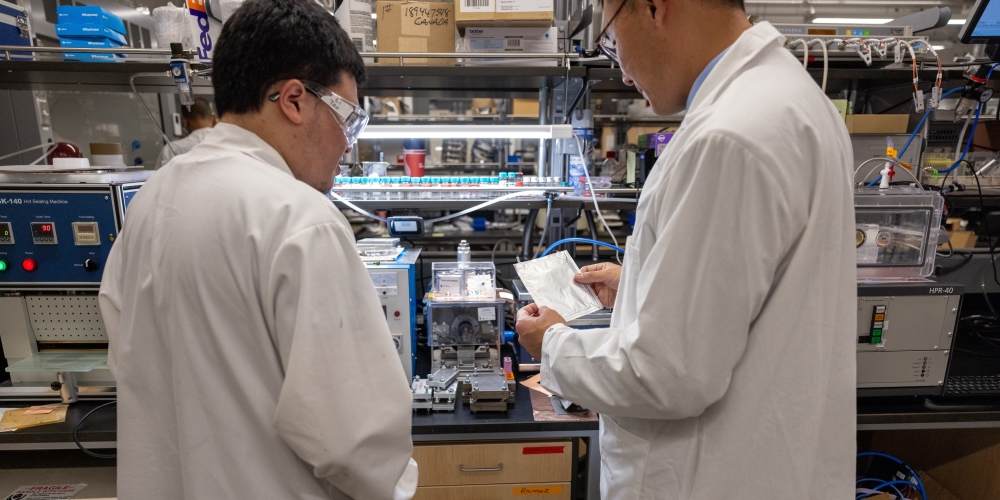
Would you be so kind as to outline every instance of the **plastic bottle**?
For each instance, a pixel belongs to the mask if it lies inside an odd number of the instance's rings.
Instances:
[[[461,240],[458,247],[457,254],[457,261],[460,263],[471,263],[471,248],[466,240]]]
[[[471,184],[470,177],[459,177],[459,187],[464,188],[459,194],[461,199],[467,199],[471,198]]]
[[[399,178],[399,180],[401,189],[406,188],[410,188],[412,185],[411,181],[411,177],[407,176],[403,176]],[[399,199],[410,199],[412,193],[407,190],[402,190],[399,195]]]
[[[515,175],[515,187],[522,187],[524,186],[523,177],[523,173],[518,171]]]
[[[498,180],[499,186],[497,187],[501,187],[503,188],[507,187],[507,172],[500,172],[498,176]]]
[[[391,177],[389,185],[391,190],[387,199],[399,200],[403,199],[403,193],[400,188],[402,187],[402,177]]]
[[[371,183],[371,179],[365,177],[357,179],[360,181],[357,187],[361,188],[358,199],[363,200],[367,200],[371,199],[372,195],[370,191]]]

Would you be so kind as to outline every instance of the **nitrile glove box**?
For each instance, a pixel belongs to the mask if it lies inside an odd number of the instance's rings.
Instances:
[[[652,133],[639,136],[639,149],[655,149],[655,156],[659,157],[675,133]]]
[[[124,22],[118,17],[101,7],[97,6],[57,6],[57,13],[58,24],[74,24],[101,25],[123,35],[127,34]]]
[[[56,35],[61,38],[65,37],[74,38],[103,38],[115,41],[123,45],[127,43],[123,35],[113,30],[102,25],[94,24],[56,24]]]
[[[68,61],[91,62],[120,62],[125,60],[126,56],[123,54],[107,54],[99,53],[101,54],[83,53],[63,53],[64,58]]]
[[[60,46],[67,48],[105,48],[110,49],[122,47],[123,45],[115,41],[104,38],[60,38]]]

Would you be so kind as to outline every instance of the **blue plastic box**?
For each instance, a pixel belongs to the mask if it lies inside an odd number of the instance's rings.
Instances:
[[[56,24],[56,34],[61,38],[65,37],[74,38],[102,38],[114,41],[123,45],[127,44],[125,37],[121,34],[113,30],[102,25],[92,24]]]
[[[115,31],[120,34],[125,35],[127,32],[123,20],[101,7],[97,6],[57,6],[57,12],[58,24],[88,24],[101,25]]]

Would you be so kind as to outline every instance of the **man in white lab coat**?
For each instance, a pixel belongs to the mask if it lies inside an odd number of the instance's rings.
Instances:
[[[221,121],[203,142],[155,173],[130,204],[126,225],[108,260],[99,298],[109,338],[109,363],[118,383],[118,497],[122,499],[409,499],[415,492],[418,471],[411,457],[411,394],[372,283],[355,250],[352,228],[326,197],[341,157],[367,123],[367,116],[357,105],[357,83],[365,79],[364,62],[334,17],[310,0],[247,0],[226,23],[214,49],[212,80]]]
[[[181,115],[181,123],[184,130],[189,131],[186,136],[163,146],[159,155],[155,168],[161,168],[174,157],[188,152],[205,138],[215,125],[216,121],[216,116],[207,100],[201,97],[196,97],[192,106],[182,106]]]
[[[540,360],[543,386],[601,414],[602,497],[608,499],[849,499],[854,492],[856,267],[853,249],[852,148],[838,112],[783,44],[784,38],[769,23],[748,24],[741,0],[606,0],[601,43],[609,57],[619,59],[625,82],[636,86],[659,115],[686,110],[685,118],[645,183],[622,267],[606,264],[586,267],[576,281],[591,284],[606,306],[614,306],[610,329],[573,330],[552,310],[530,306],[518,312],[520,343]]]

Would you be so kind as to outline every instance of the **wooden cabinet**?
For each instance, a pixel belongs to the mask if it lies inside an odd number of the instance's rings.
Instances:
[[[414,445],[413,456],[419,466],[419,485],[415,499],[466,500],[495,500],[513,498],[528,500],[546,500],[569,499],[573,472],[573,446],[570,440],[561,441],[537,441]]]
[[[445,486],[418,487],[413,500],[569,500],[571,496],[571,488],[570,483],[548,483],[546,484],[522,485],[503,484],[499,485]]]

